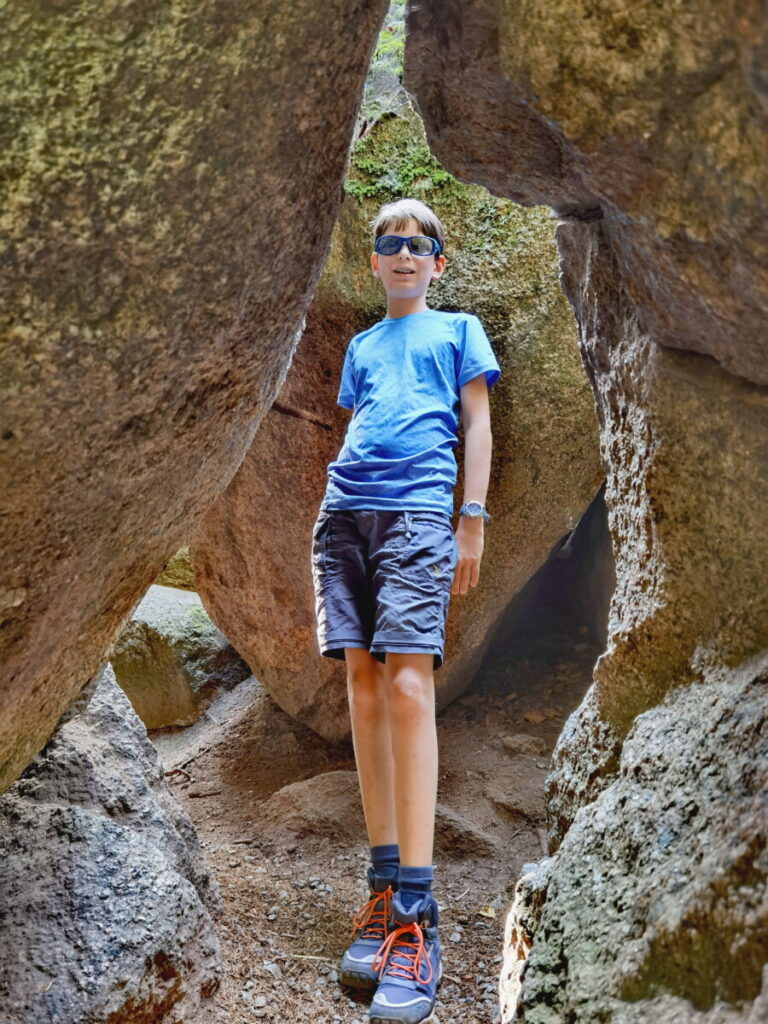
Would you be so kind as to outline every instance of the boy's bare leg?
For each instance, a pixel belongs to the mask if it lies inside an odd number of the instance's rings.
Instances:
[[[385,665],[393,759],[394,799],[401,864],[411,866],[428,866],[432,863],[438,766],[438,754],[435,715],[435,702],[432,654],[388,653]]]
[[[366,825],[370,847],[398,843],[394,804],[392,755],[384,666],[365,650],[346,648],[348,694],[354,747]]]

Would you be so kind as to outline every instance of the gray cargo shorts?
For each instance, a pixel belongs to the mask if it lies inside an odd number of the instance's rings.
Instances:
[[[344,648],[366,649],[382,663],[386,652],[433,653],[435,670],[442,665],[447,611],[458,554],[449,513],[428,511],[321,510],[313,529],[312,569],[316,603],[317,635],[321,655],[344,660]]]

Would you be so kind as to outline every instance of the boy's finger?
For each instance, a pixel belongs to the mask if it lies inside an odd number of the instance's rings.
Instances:
[[[470,567],[468,563],[464,563],[462,567],[461,586],[461,593],[466,594],[469,588],[470,574]]]
[[[457,566],[452,589],[452,594],[461,594],[466,592],[466,586],[464,581],[465,573],[465,563],[461,560]]]

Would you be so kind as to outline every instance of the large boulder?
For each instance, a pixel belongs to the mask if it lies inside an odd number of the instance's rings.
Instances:
[[[0,691],[0,792],[11,782],[44,744],[65,708],[102,662],[119,624],[231,478],[280,386],[322,263],[340,203],[343,176],[365,73],[387,1],[272,4],[265,0],[115,3],[77,0],[43,9],[4,5],[0,19],[3,144],[0,149],[2,227],[0,476],[3,480],[1,601],[3,682]]]
[[[208,1000],[219,985],[220,953],[210,914],[219,908],[219,891],[207,868],[193,826],[174,800],[164,780],[162,767],[144,728],[107,667],[68,712],[44,750],[0,800],[0,1003],[8,1019],[33,1024],[81,1024],[124,1024],[209,1019]]]
[[[506,1022],[515,1019],[528,1024],[553,1024],[565,1020],[686,1024],[700,1021],[761,1020],[768,1001],[768,979],[762,976],[768,956],[768,741],[766,734],[768,658],[733,672],[722,670],[694,686],[677,687],[659,705],[639,716],[624,744],[616,778],[599,797],[580,812],[562,842],[554,869],[538,894],[532,945],[523,970],[517,1017],[513,1001],[519,990],[518,951],[510,940],[503,972]],[[531,900],[519,897],[510,918],[510,933],[524,933]],[[520,894],[531,891],[530,880],[521,879]]]
[[[110,653],[110,661],[119,684],[130,700],[134,709],[148,729],[191,724],[196,720],[215,691],[233,687],[250,675],[250,670],[227,640],[213,624],[202,606],[197,594],[169,587],[155,585],[150,588],[125,625]]]
[[[601,217],[647,334],[666,346],[707,354],[730,372],[755,382],[768,384],[765,314],[767,228],[763,212],[768,166],[760,156],[766,118],[762,69],[765,42],[764,11],[755,2],[737,10],[712,0],[671,7],[631,4],[599,11],[567,0],[520,4],[510,0],[421,0],[408,6],[405,84],[415,95],[432,151],[450,172],[522,203],[551,205],[564,219],[595,224]]]
[[[757,152],[765,127],[764,90],[758,69],[764,40],[759,4],[737,11],[712,2],[681,6],[625,5],[617,11],[551,1],[525,5],[482,0],[446,5],[427,0],[410,6],[405,81],[416,95],[432,148],[450,171],[523,203],[545,203],[557,210],[562,281],[578,321],[582,356],[596,398],[617,582],[610,610],[607,649],[596,665],[594,686],[560,740],[549,785],[552,852],[562,839],[563,855],[553,866],[543,925],[535,935],[519,1013],[528,1021],[558,1020],[545,1001],[574,1020],[593,1020],[601,997],[615,1020],[645,1019],[628,1000],[658,998],[650,1017],[660,1020],[734,1019],[716,1000],[754,1000],[758,992],[753,952],[760,949],[751,881],[727,870],[710,895],[672,887],[665,894],[669,947],[654,924],[659,908],[648,900],[650,868],[634,883],[632,858],[601,842],[608,805],[628,830],[634,793],[628,779],[614,791],[625,737],[660,706],[671,689],[682,686],[691,731],[703,744],[700,775],[721,762],[705,726],[712,723],[706,681],[718,678],[738,691],[741,669],[768,647],[768,550],[763,519],[768,499],[768,404],[766,228],[763,206],[768,168]],[[730,947],[723,964],[745,956],[748,976],[736,972],[733,986],[680,981],[689,961],[677,954],[689,909],[695,919],[691,948],[707,963],[715,962],[721,942],[717,921],[747,937],[745,948]],[[628,895],[613,902],[616,923],[593,929],[599,881],[623,870]],[[643,973],[635,987],[620,979],[626,937],[659,936],[654,949],[636,960]],[[699,816],[680,813],[681,842],[693,850],[707,838]],[[727,818],[727,832],[743,836],[755,824],[751,806],[737,801]],[[734,772],[751,773],[754,753],[746,740],[731,749]],[[655,800],[674,799],[662,774],[643,781]],[[633,856],[645,864],[654,838],[650,830],[637,833]],[[573,936],[595,936],[581,953],[560,939],[564,927]],[[582,857],[564,855],[573,829],[578,833]],[[685,743],[682,756],[693,760],[696,749]],[[755,688],[752,698],[758,706],[766,691]],[[546,965],[561,956],[559,973]],[[712,839],[727,845],[724,830]]]
[[[436,676],[439,705],[445,705],[468,685],[477,669],[495,622],[513,596],[543,563],[554,543],[575,526],[602,481],[593,402],[578,354],[573,318],[559,287],[552,223],[549,214],[493,199],[485,190],[456,183],[429,155],[418,115],[408,111],[378,120],[353,150],[346,199],[334,234],[332,249],[286,382],[235,478],[196,532],[192,544],[198,590],[208,611],[277,701],[288,712],[332,740],[349,730],[343,664],[318,657],[310,566],[311,528],[325,488],[325,467],[337,454],[349,414],[335,405],[342,361],[349,337],[385,314],[384,296],[369,267],[370,219],[382,201],[412,193],[430,203],[446,223],[448,270],[428,298],[434,308],[465,309],[481,316],[503,369],[491,395],[495,454],[488,502],[494,518],[487,529],[480,586],[467,596],[451,599],[445,666]],[[460,500],[463,476],[460,471],[455,496]]]

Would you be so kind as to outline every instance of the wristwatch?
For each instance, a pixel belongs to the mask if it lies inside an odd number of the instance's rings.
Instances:
[[[473,518],[482,518],[486,523],[491,518],[484,505],[476,501],[471,501],[461,506],[458,514]]]

